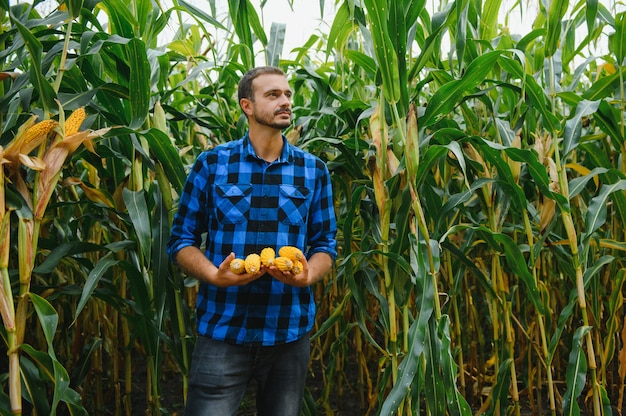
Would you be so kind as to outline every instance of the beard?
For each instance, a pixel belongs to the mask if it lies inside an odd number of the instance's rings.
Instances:
[[[281,130],[285,129],[291,126],[292,122],[291,117],[291,111],[288,109],[280,109],[273,113],[258,111],[254,111],[253,115],[255,120],[258,124]],[[289,116],[288,120],[281,117],[277,118],[283,112],[287,112]]]

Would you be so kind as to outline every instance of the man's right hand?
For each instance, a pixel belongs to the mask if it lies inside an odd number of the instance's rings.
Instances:
[[[186,274],[201,281],[209,283],[219,287],[240,286],[247,284],[257,279],[267,271],[263,268],[259,272],[252,274],[245,273],[243,274],[236,274],[230,270],[230,263],[236,256],[232,253],[217,267],[210,261],[206,257],[200,249],[194,246],[188,246],[181,249],[176,256],[176,263]]]

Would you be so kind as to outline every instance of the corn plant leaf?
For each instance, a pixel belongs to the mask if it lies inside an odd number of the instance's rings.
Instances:
[[[375,60],[369,56],[359,51],[351,50],[349,49],[344,52],[344,55],[359,67],[365,71],[371,78],[374,78],[376,73],[377,68]]]
[[[381,407],[380,416],[388,416],[395,415],[407,394],[421,390],[424,386],[423,384],[413,390],[412,384],[425,374],[418,374],[418,369],[427,347],[427,334],[429,323],[433,316],[435,299],[432,279],[426,277],[429,275],[419,271],[429,270],[429,265],[423,263],[428,260],[420,252],[417,239],[414,235],[410,235],[411,246],[410,253],[411,268],[416,278],[423,289],[419,304],[419,313],[409,328],[409,351],[402,361],[398,369],[398,379],[385,399]]]
[[[549,3],[549,7],[547,11],[547,29],[545,45],[545,57],[552,57],[558,48],[560,39],[561,38],[562,22],[564,16],[569,6],[569,0],[551,0]]]
[[[42,65],[42,58],[44,57],[43,46],[30,30],[18,20],[11,17],[12,22],[18,30],[30,55],[31,63],[29,70],[29,78],[34,88],[38,91],[41,104],[45,113],[52,113],[57,106],[56,101],[57,95],[53,87],[44,75]]]
[[[266,56],[266,61],[268,65],[274,66],[278,66],[282,52],[285,40],[286,26],[285,24],[277,23],[273,22],[271,26],[270,33],[270,38],[265,52]]]
[[[146,51],[146,47],[144,42],[137,38],[132,38],[127,45],[127,49],[130,72],[129,89],[130,109],[131,117],[130,128],[138,128],[142,126],[145,120],[148,115],[150,103],[151,77],[151,72]]]
[[[589,245],[588,239],[606,222],[607,205],[607,201],[610,194],[617,191],[622,191],[626,190],[626,180],[621,180],[615,183],[604,185],[600,188],[600,193],[590,201],[585,220],[585,232],[580,240]]]
[[[148,265],[152,271],[153,301],[155,326],[161,329],[164,322],[164,312],[167,293],[167,279],[169,272],[169,260],[166,250],[166,246],[170,233],[170,225],[168,217],[168,212],[161,194],[159,187],[155,187],[152,193],[155,201],[154,216],[152,223],[152,243],[151,247],[152,251],[152,263]],[[159,351],[158,345],[154,348]]]
[[[426,363],[425,370],[425,378],[424,389],[427,409],[429,409],[429,414],[438,415],[442,415],[446,414],[446,398],[443,379],[439,370],[441,365],[439,359],[441,347],[439,338],[437,337],[435,316],[432,316],[428,323],[425,333],[426,338],[425,341],[424,355]]]
[[[382,88],[385,99],[390,103],[397,103],[400,98],[399,71],[398,62],[398,58],[387,28],[387,11],[390,6],[386,0],[364,0],[370,25],[369,26],[373,44],[374,50],[382,80]]]
[[[580,416],[580,409],[577,400],[584,388],[586,379],[587,363],[582,344],[585,336],[592,328],[588,326],[584,326],[578,328],[575,332],[572,341],[572,348],[569,355],[568,363],[566,373],[566,390],[563,399],[563,414],[570,416]]]
[[[69,241],[61,244],[53,248],[48,255],[47,255],[42,263],[35,267],[34,272],[43,274],[52,273],[54,270],[65,257],[70,255],[94,252],[102,250],[102,246],[93,243],[80,241],[76,240],[77,241]]]
[[[443,157],[447,154],[448,150],[447,146],[432,145],[427,148],[425,152],[423,152],[423,156],[419,163],[417,176],[415,180],[416,186],[419,187],[426,180],[428,176],[431,172],[431,168]]]
[[[548,311],[539,293],[537,285],[524,260],[524,256],[516,242],[508,235],[496,232],[484,226],[471,226],[462,224],[451,227],[440,240],[444,240],[448,236],[464,230],[470,229],[477,233],[491,248],[500,253],[504,253],[506,259],[507,265],[516,276],[523,282],[530,300],[537,309],[539,313],[546,315]]]
[[[451,416],[472,416],[472,411],[469,405],[457,387],[457,381],[458,367],[455,362],[452,353],[453,349],[450,331],[450,319],[448,315],[443,315],[439,321],[438,326],[438,335],[441,341],[440,356],[441,369],[443,378],[443,383],[445,390],[448,405],[447,410]]]
[[[581,97],[588,100],[593,101],[613,96],[613,91],[619,88],[622,81],[626,76],[626,66],[618,67],[618,70],[611,74],[602,77],[597,80],[587,89],[581,93]]]
[[[606,100],[602,100],[599,105],[597,111],[594,115],[594,120],[600,129],[614,140],[618,142],[619,147],[623,146],[625,141],[626,141],[624,128],[621,123],[621,118],[620,111],[616,108],[610,105]]]
[[[481,39],[495,39],[497,36],[498,22],[498,18],[502,3],[502,0],[487,0],[482,3],[482,11],[480,15],[480,23]]]
[[[83,0],[65,0],[65,3],[67,7],[69,14],[70,18],[73,19],[77,18],[80,14],[81,8],[82,10]]]
[[[151,218],[146,199],[146,195],[144,191],[132,191],[127,188],[123,189],[123,198],[136,235],[142,257],[142,263],[146,265],[151,265],[151,252],[152,246],[151,242],[152,238],[150,222]]]
[[[593,33],[596,19],[598,15],[598,0],[586,0],[585,21],[586,19],[588,33]]]
[[[31,292],[29,295],[37,315],[48,346],[48,353],[52,367],[54,389],[50,415],[54,416],[59,403],[62,401],[67,403],[69,408],[74,410],[80,414],[87,414],[85,410],[80,403],[82,398],[74,391],[70,388],[69,381],[69,376],[66,370],[56,358],[53,342],[54,337],[58,324],[58,315],[56,311],[48,301],[42,297]]]
[[[563,153],[563,158],[572,151],[577,148],[580,139],[582,128],[582,118],[595,113],[599,109],[600,101],[595,101],[583,100],[578,103],[574,116],[566,121],[564,130],[563,141],[564,148]]]
[[[615,32],[611,36],[609,44],[609,49],[614,55],[616,59],[617,63],[620,67],[624,65],[624,60],[626,57],[626,12],[619,12],[615,17],[615,24],[614,28]]]
[[[131,39],[135,37],[134,28],[138,28],[140,26],[138,21],[133,15],[126,2],[119,0],[103,0],[102,3],[105,7],[109,23],[112,27],[111,32],[121,36],[126,39]]]
[[[420,53],[412,64],[412,67],[409,69],[408,78],[413,79],[429,62],[435,58],[441,37],[446,31],[448,27],[444,24],[439,25],[434,25],[434,26],[428,36],[423,43]],[[456,3],[454,2],[449,2],[444,10],[435,15],[438,16],[444,16],[446,20],[451,18],[453,16],[452,12]]]
[[[605,168],[595,168],[586,174],[582,176],[573,178],[568,184],[569,194],[570,199],[576,196],[584,190],[590,180],[596,180],[598,176],[609,171]]]
[[[490,414],[501,414],[506,413],[506,409],[509,397],[509,393],[511,377],[510,373],[513,362],[512,358],[504,359],[497,370],[497,378],[491,393],[492,401]],[[500,407],[497,409],[498,403]]]
[[[55,358],[54,351],[53,341],[58,325],[58,315],[56,311],[47,300],[36,294],[31,292],[29,295],[30,297],[36,312],[45,338],[48,345],[48,353],[53,359]]]
[[[548,344],[548,354],[546,358],[546,363],[547,365],[551,364],[558,347],[561,342],[561,337],[565,328],[574,312],[577,302],[577,295],[576,290],[570,290],[568,301],[561,310],[553,333]]]
[[[545,167],[538,159],[537,153],[528,149],[511,148],[503,149],[511,159],[520,162],[525,162],[532,177],[535,183],[543,195],[555,200],[561,210],[568,212],[570,211],[569,202],[564,196],[551,190],[549,186],[551,184]]]
[[[220,30],[229,31],[225,26],[212,16],[208,14],[203,10],[197,7],[193,4],[184,0],[177,0],[181,7],[182,5],[181,9],[193,16],[201,19],[208,23],[212,26]]]
[[[153,300],[152,280],[145,277],[145,274],[129,261],[122,261],[119,266],[125,271],[128,278],[133,301],[129,303],[134,313],[135,318],[132,323],[133,331],[141,342],[146,351],[146,355],[154,357],[158,352],[159,345],[158,340],[161,335],[154,311],[152,308]]]
[[[580,147],[583,148],[587,155],[588,160],[592,165],[610,168],[612,166],[612,162],[610,161],[606,152],[601,152],[593,151],[598,148],[593,143],[581,142]],[[611,198],[617,209],[616,210],[622,222],[626,222],[626,196],[621,192],[616,192],[611,194]],[[623,176],[621,173],[616,170],[611,168],[606,171],[606,173],[600,173],[599,178],[601,182],[610,184],[615,183],[621,180]]]
[[[45,367],[39,366],[23,355],[20,359],[20,364],[21,380],[25,389],[24,394],[30,398],[33,410],[42,415],[50,415],[51,411],[50,404],[47,399],[48,395],[48,387],[41,375],[41,371],[46,372]],[[27,354],[30,351],[35,351],[41,355],[45,356],[45,361],[51,362],[50,357],[46,354],[36,350],[27,344],[21,346]],[[10,415],[14,412],[9,411],[6,415]],[[51,364],[46,368],[52,368]]]
[[[151,129],[143,133],[143,137],[147,139],[149,146],[149,151],[153,156],[155,161],[161,164],[170,182],[178,194],[182,193],[186,176],[185,168],[176,148],[172,143],[167,134],[160,130],[156,129]]]
[[[74,321],[77,319],[83,309],[86,305],[97,286],[100,280],[112,266],[114,266],[120,262],[113,257],[112,253],[108,253],[103,257],[102,257],[90,272],[84,285],[82,293],[74,314]]]
[[[336,11],[328,35],[326,51],[326,58],[328,59],[331,55],[333,48],[344,53],[350,50],[344,47],[350,33],[354,30],[354,25],[350,15],[351,13],[347,2],[342,2]]]
[[[234,30],[238,37],[241,45],[245,47],[248,53],[241,53],[243,64],[247,67],[254,67],[254,56],[252,53],[254,50],[253,42],[254,44],[253,33],[254,33],[263,46],[267,45],[267,39],[263,28],[261,24],[257,13],[254,7],[249,0],[229,0],[229,13],[234,25]]]
[[[440,87],[433,95],[429,101],[423,116],[419,119],[418,123],[421,128],[427,127],[435,123],[439,117],[447,116],[466,94],[475,92],[474,89],[484,81],[501,55],[501,51],[492,51],[482,55],[471,62],[461,78],[447,83]]]
[[[617,272],[612,284],[613,288],[609,298],[607,316],[608,316],[606,337],[604,337],[603,360],[610,362],[615,359],[621,362],[618,356],[615,355],[616,343],[616,338],[614,334],[618,333],[624,314],[621,313],[624,303],[624,298],[622,294],[623,287],[626,281],[626,270],[623,268]]]
[[[458,61],[458,70],[461,71],[464,64],[466,62],[465,55],[467,37],[468,15],[469,11],[467,6],[468,0],[455,0],[456,6],[456,24],[455,45]],[[488,0],[485,4],[492,3]],[[482,18],[488,17],[483,14]],[[484,13],[488,10],[483,9]],[[483,25],[480,29],[484,29]]]
[[[346,312],[346,308],[349,304],[349,301],[352,297],[351,293],[349,290],[344,296],[339,304],[334,306],[332,313],[323,321],[315,333],[311,337],[311,341],[313,341],[325,333],[332,328],[339,319],[343,319],[344,315]]]

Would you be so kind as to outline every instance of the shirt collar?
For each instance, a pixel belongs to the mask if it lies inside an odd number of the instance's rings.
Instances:
[[[291,163],[293,160],[293,150],[286,139],[285,135],[282,135],[283,145],[282,153],[278,160],[275,161],[275,163]],[[252,145],[249,136],[248,131],[243,138],[242,147],[242,151],[245,158],[252,158],[258,160],[263,160],[257,156],[255,151]]]

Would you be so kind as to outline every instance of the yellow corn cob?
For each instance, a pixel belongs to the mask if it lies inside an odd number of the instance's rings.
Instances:
[[[304,257],[302,251],[299,249],[293,246],[284,246],[279,249],[279,256],[286,257],[292,260],[293,261],[300,260]]]
[[[248,255],[245,260],[245,269],[247,273],[255,273],[259,271],[261,266],[260,257],[257,253],[253,253],[249,255]]]
[[[26,146],[31,142],[39,137],[47,135],[56,125],[56,121],[49,119],[37,123],[30,127],[25,131],[21,141],[22,146]]]
[[[273,265],[275,256],[275,253],[274,249],[270,247],[267,247],[262,250],[260,254],[260,258],[261,264],[268,267]]]
[[[82,124],[86,117],[86,113],[84,107],[80,107],[74,111],[66,121],[65,124],[65,136],[68,136],[77,133]]]
[[[279,270],[284,271],[289,271],[292,269],[293,265],[293,261],[287,257],[279,256],[274,259],[274,264]]]
[[[243,274],[245,271],[244,259],[236,258],[230,262],[230,269],[233,273],[238,274]]]
[[[293,262],[293,266],[291,270],[294,274],[298,274],[302,273],[303,269],[303,263],[297,260]]]

